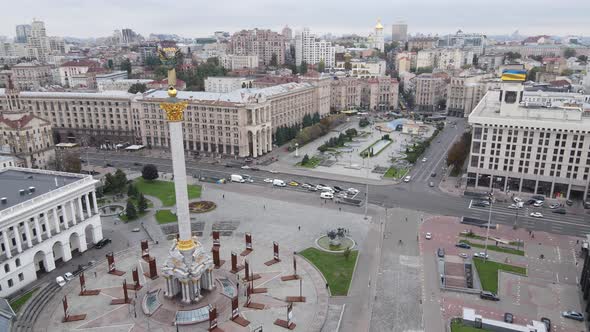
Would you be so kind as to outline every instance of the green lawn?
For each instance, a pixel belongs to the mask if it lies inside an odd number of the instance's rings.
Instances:
[[[295,165],[298,166],[308,168],[314,168],[318,166],[321,161],[321,159],[315,156],[314,156],[310,158],[306,164],[303,164],[300,162]]]
[[[474,257],[473,261],[476,267],[483,289],[490,292],[497,293],[498,283],[498,276],[499,270],[502,270],[526,276],[527,272],[526,268],[496,262],[488,260],[486,261],[480,258]]]
[[[483,329],[478,329],[464,324],[459,320],[455,320],[451,322],[451,332],[483,332],[488,331]]]
[[[175,203],[175,198],[174,183],[172,182],[156,180],[152,181],[147,181],[140,177],[135,180],[135,184],[138,190],[146,195],[154,196],[162,201],[163,206],[173,206]],[[189,199],[193,199],[201,197],[201,186],[195,185],[188,185],[188,193]]]
[[[408,172],[409,170],[406,168],[399,169],[394,167],[390,167],[384,175],[383,177],[385,178],[389,178],[400,179],[404,177]]]
[[[138,205],[138,200],[134,197],[130,197],[132,198],[129,198],[137,208]],[[152,208],[153,206],[153,202],[150,200],[146,198],[148,205],[147,203],[148,208]]]
[[[481,240],[485,240],[485,238],[484,236],[480,236],[473,233],[469,233],[465,234],[463,233],[459,235],[462,237],[471,238]]]
[[[28,292],[10,301],[10,304],[15,313],[18,313],[19,311],[38,289],[38,287],[34,288]]]
[[[346,296],[351,282],[358,254],[358,250],[351,251],[348,260],[341,254],[336,254],[325,252],[315,248],[308,248],[299,253],[314,264],[321,272],[328,283],[332,295],[342,295]]]
[[[176,222],[178,221],[177,216],[172,213],[171,210],[158,210],[155,215],[155,217],[158,223],[161,224]]]
[[[492,245],[488,244],[488,250],[505,253],[523,256],[526,254],[523,250],[519,250],[511,248],[500,247],[495,245]],[[476,243],[466,240],[460,240],[459,242],[467,243],[473,247],[480,248],[485,248],[485,244]],[[494,240],[490,239],[489,241],[494,244]]]
[[[384,139],[380,139],[376,141],[368,147],[361,151],[359,155],[363,158],[367,158],[369,153],[370,149],[382,140]],[[378,155],[383,151],[391,144],[393,143],[393,140],[389,139],[389,143],[383,147],[383,148],[372,155],[371,157],[374,157]]]

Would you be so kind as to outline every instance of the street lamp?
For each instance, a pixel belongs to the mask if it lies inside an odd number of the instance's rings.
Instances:
[[[488,195],[489,201],[489,210],[488,221],[486,231],[485,245],[484,254],[484,262],[487,261],[488,253],[488,247],[489,233],[491,220],[492,214],[493,196],[493,192],[489,192],[491,193]]]

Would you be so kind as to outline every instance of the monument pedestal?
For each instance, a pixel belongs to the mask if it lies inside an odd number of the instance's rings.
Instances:
[[[276,325],[287,329],[292,330],[296,327],[296,324],[292,322],[290,324],[288,321],[280,319],[276,319],[274,323],[274,325]]]

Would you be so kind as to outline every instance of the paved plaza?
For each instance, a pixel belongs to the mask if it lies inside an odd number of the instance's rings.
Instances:
[[[567,332],[585,330],[583,323],[561,317],[561,311],[572,310],[581,312],[581,296],[577,285],[582,261],[580,257],[581,243],[578,238],[541,232],[530,233],[525,229],[520,228],[516,230],[509,226],[500,225],[498,229],[490,231],[490,236],[510,241],[524,240],[525,257],[488,250],[490,260],[527,268],[527,277],[500,271],[498,279],[498,295],[501,300],[497,302],[481,300],[477,294],[470,294],[451,291],[440,291],[439,273],[435,261],[436,249],[445,248],[445,272],[448,278],[454,278],[458,270],[453,268],[457,262],[464,261],[456,255],[463,253],[471,254],[484,250],[479,248],[467,249],[456,248],[455,244],[461,239],[460,232],[469,229],[481,236],[485,235],[485,228],[481,228],[460,224],[457,218],[449,217],[433,217],[426,219],[420,230],[420,250],[424,260],[423,300],[425,304],[425,328],[429,331],[444,331],[444,325],[450,318],[461,316],[463,307],[476,309],[477,313],[487,318],[502,320],[505,312],[514,313],[515,323],[523,325],[532,320],[538,320],[543,316],[551,319],[554,330]],[[432,240],[423,239],[426,232],[432,233]],[[474,280],[475,287],[479,287],[479,280]]]
[[[267,191],[268,195],[258,196],[224,190],[220,186],[205,186],[202,199],[215,201],[218,206],[216,210],[203,214],[191,214],[192,223],[204,223],[203,237],[199,239],[204,248],[212,248],[211,231],[222,225],[233,225],[221,238],[221,259],[226,261],[222,267],[214,272],[217,290],[221,289],[221,281],[225,279],[230,281],[232,285],[240,284],[240,309],[243,317],[251,322],[249,328],[263,326],[266,331],[284,330],[272,324],[276,318],[286,319],[286,296],[299,296],[299,281],[283,281],[279,278],[293,273],[293,253],[315,245],[315,239],[332,227],[347,227],[359,247],[364,245],[369,221],[354,211],[340,211],[334,206],[327,207],[313,195]],[[142,276],[149,268],[140,256],[139,243],[133,243],[127,250],[115,254],[116,268],[127,273],[120,277],[108,274],[106,260],[85,272],[87,289],[101,289],[98,296],[79,296],[80,285],[77,277],[71,281],[55,296],[37,321],[36,330],[57,331],[85,330],[134,331],[172,331],[177,329],[172,324],[176,310],[190,310],[209,304],[217,306],[220,326],[224,331],[249,331],[228,320],[230,316],[230,298],[220,292],[204,298],[202,303],[184,306],[178,301],[171,301],[164,298],[161,291],[158,298],[163,305],[151,318],[144,315],[141,306],[144,295],[149,291],[165,288],[163,276],[153,281]],[[297,326],[295,331],[320,331],[324,325],[335,326],[337,321],[326,322],[326,318],[339,319],[337,314],[328,314],[328,295],[323,277],[311,264],[297,255],[298,274],[302,276],[302,295],[306,297],[306,303],[294,303],[293,319]],[[268,288],[268,293],[252,295],[252,302],[264,304],[266,309],[258,310],[245,308],[245,283],[239,281],[244,275],[244,270],[235,275],[229,272],[231,252],[238,252],[238,264],[243,264],[243,258],[239,255],[245,248],[244,235],[247,231],[252,234],[254,251],[247,256],[251,269],[262,277],[254,282],[255,288]],[[143,288],[138,291],[128,291],[133,303],[128,305],[108,305],[113,298],[123,298],[122,283],[124,279],[131,285],[133,267],[138,267]],[[169,240],[150,244],[150,254],[155,257],[159,268],[168,254]],[[66,294],[71,315],[87,313],[85,321],[61,323],[63,316],[62,299]],[[273,258],[272,241],[279,242],[281,262],[270,266],[263,264]],[[208,321],[200,324],[179,327],[180,331],[208,329]],[[301,203],[295,203],[280,199],[282,195],[302,195]],[[247,190],[252,187],[239,187],[235,185],[234,189]],[[144,223],[152,221],[147,218]]]

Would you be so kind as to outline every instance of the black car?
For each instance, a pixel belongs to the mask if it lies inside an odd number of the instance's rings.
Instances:
[[[437,173],[436,172],[432,172],[434,173],[431,173],[431,177],[436,177]]]
[[[230,164],[225,164],[224,166],[228,168],[232,168],[234,166]]]
[[[480,294],[480,298],[482,299],[494,301],[499,301],[500,299],[494,293],[487,291],[482,291]]]
[[[96,243],[95,248],[100,249],[106,245],[110,243],[111,243],[111,239],[107,238],[103,238],[103,239]]]
[[[573,201],[568,199],[567,201],[566,199],[566,203],[568,206],[572,206],[573,205]]]
[[[512,323],[514,322],[514,318],[513,314],[509,313],[505,313],[504,316],[504,322],[509,323],[513,324]]]
[[[82,159],[81,157],[80,159],[80,163],[86,163],[86,160]]]
[[[530,205],[534,204],[537,200],[533,199],[530,199],[526,201],[526,205]]]
[[[490,205],[491,204],[487,201],[477,201],[472,204],[472,205],[478,207],[489,207]]]
[[[106,163],[106,166],[109,167],[114,167],[113,164],[109,163]]]
[[[562,208],[558,209],[556,209],[551,212],[556,213],[564,215],[566,214],[566,210]]]
[[[470,245],[466,243],[460,242],[461,243],[457,243],[455,246],[460,248],[467,249],[471,249],[471,246]]]
[[[337,193],[343,191],[343,189],[341,187],[337,186],[333,186],[333,188]]]
[[[546,327],[546,331],[549,332],[551,331],[551,320],[549,318],[543,317],[539,320],[544,323]]]
[[[138,162],[134,162],[133,165],[136,166],[142,166],[142,164]]]
[[[437,256],[441,258],[443,258],[445,256],[445,252],[443,248],[439,248],[437,251]]]

